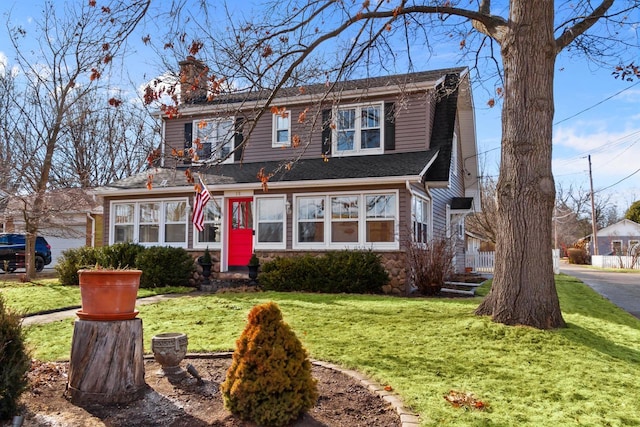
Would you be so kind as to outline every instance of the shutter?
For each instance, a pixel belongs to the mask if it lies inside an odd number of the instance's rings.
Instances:
[[[242,158],[244,146],[243,141],[244,143],[243,128],[244,118],[240,117],[236,119],[235,124],[234,147],[234,162],[241,162]]]
[[[194,123],[190,122],[189,123],[185,123],[184,128],[184,149],[188,149],[191,148],[193,136],[193,124]]]
[[[384,116],[385,120],[384,131],[384,151],[390,151],[395,150],[395,103],[391,102],[384,102]]]
[[[192,145],[193,135],[193,122],[189,122],[184,124],[184,140],[183,147],[185,152],[185,156],[183,162],[185,164],[191,163],[189,156],[187,154],[189,149]]]
[[[332,113],[332,109],[326,109],[322,111],[322,136],[321,153],[327,156],[331,154],[332,138],[331,119]]]

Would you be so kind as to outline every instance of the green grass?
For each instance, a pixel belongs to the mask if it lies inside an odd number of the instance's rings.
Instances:
[[[149,352],[151,336],[161,332],[182,331],[189,335],[189,351],[211,351],[230,350],[244,326],[247,313],[253,305],[270,300],[278,302],[286,320],[309,350],[313,358],[330,361],[364,372],[382,384],[391,386],[411,408],[420,414],[422,425],[489,426],[563,426],[571,425],[612,426],[640,425],[640,323],[637,319],[620,310],[580,282],[568,276],[559,275],[557,285],[567,328],[554,331],[541,331],[526,327],[507,327],[473,314],[481,298],[424,299],[370,296],[269,293],[221,294],[190,297],[139,307],[144,324],[145,349]],[[46,359],[68,358],[73,324],[71,319],[52,324],[28,327],[27,336],[37,358]],[[451,390],[469,392],[490,405],[490,411],[480,412],[451,407],[442,397]]]
[[[23,283],[16,281],[0,281],[0,294],[4,297],[6,305],[21,314],[26,315],[47,311],[78,306],[81,304],[80,291],[78,286],[66,286],[60,285],[58,279],[43,279],[33,282]],[[143,297],[160,294],[190,292],[195,288],[177,287],[167,287],[165,288],[139,289],[138,297]]]

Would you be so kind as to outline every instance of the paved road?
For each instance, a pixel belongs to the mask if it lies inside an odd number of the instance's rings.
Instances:
[[[640,318],[640,274],[636,273],[626,273],[606,272],[571,264],[562,263],[560,267],[562,273],[573,276],[579,279],[619,307],[630,313],[636,317]]]

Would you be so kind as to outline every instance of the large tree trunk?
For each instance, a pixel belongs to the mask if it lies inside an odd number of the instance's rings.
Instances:
[[[511,325],[521,324],[546,329],[564,326],[554,280],[552,260],[552,214],[555,197],[555,187],[551,169],[553,102],[553,81],[556,50],[553,34],[554,5],[552,0],[531,1],[511,1],[510,25],[501,46],[505,80],[505,94],[502,117],[502,144],[500,174],[497,187],[497,232],[495,273],[491,291],[475,313],[483,315],[491,315],[494,321]]]

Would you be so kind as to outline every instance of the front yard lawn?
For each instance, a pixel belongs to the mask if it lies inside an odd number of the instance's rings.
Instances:
[[[611,426],[640,425],[640,321],[617,308],[582,283],[568,276],[558,275],[556,281],[567,328],[553,331],[542,331],[526,327],[507,327],[472,314],[482,298],[403,298],[365,295],[281,293],[216,294],[181,298],[139,308],[144,325],[145,348],[149,353],[151,336],[161,332],[184,332],[188,334],[190,352],[231,350],[245,323],[247,314],[253,305],[271,300],[279,304],[283,315],[314,358],[329,361],[364,372],[380,383],[392,387],[412,409],[419,413],[423,425],[480,426],[559,426],[576,425]],[[27,328],[28,341],[36,358],[47,360],[68,358],[74,319]],[[472,393],[490,408],[484,411],[452,407],[443,397],[451,392]]]
[[[4,298],[7,305],[22,315],[26,315],[65,308],[76,307],[80,306],[81,302],[80,291],[78,286],[66,286],[60,285],[58,279],[43,279],[33,282],[23,283],[16,281],[2,281],[0,278],[0,293]],[[195,288],[179,287],[167,287],[165,288],[139,289],[138,298],[143,297],[160,294],[192,292]]]

